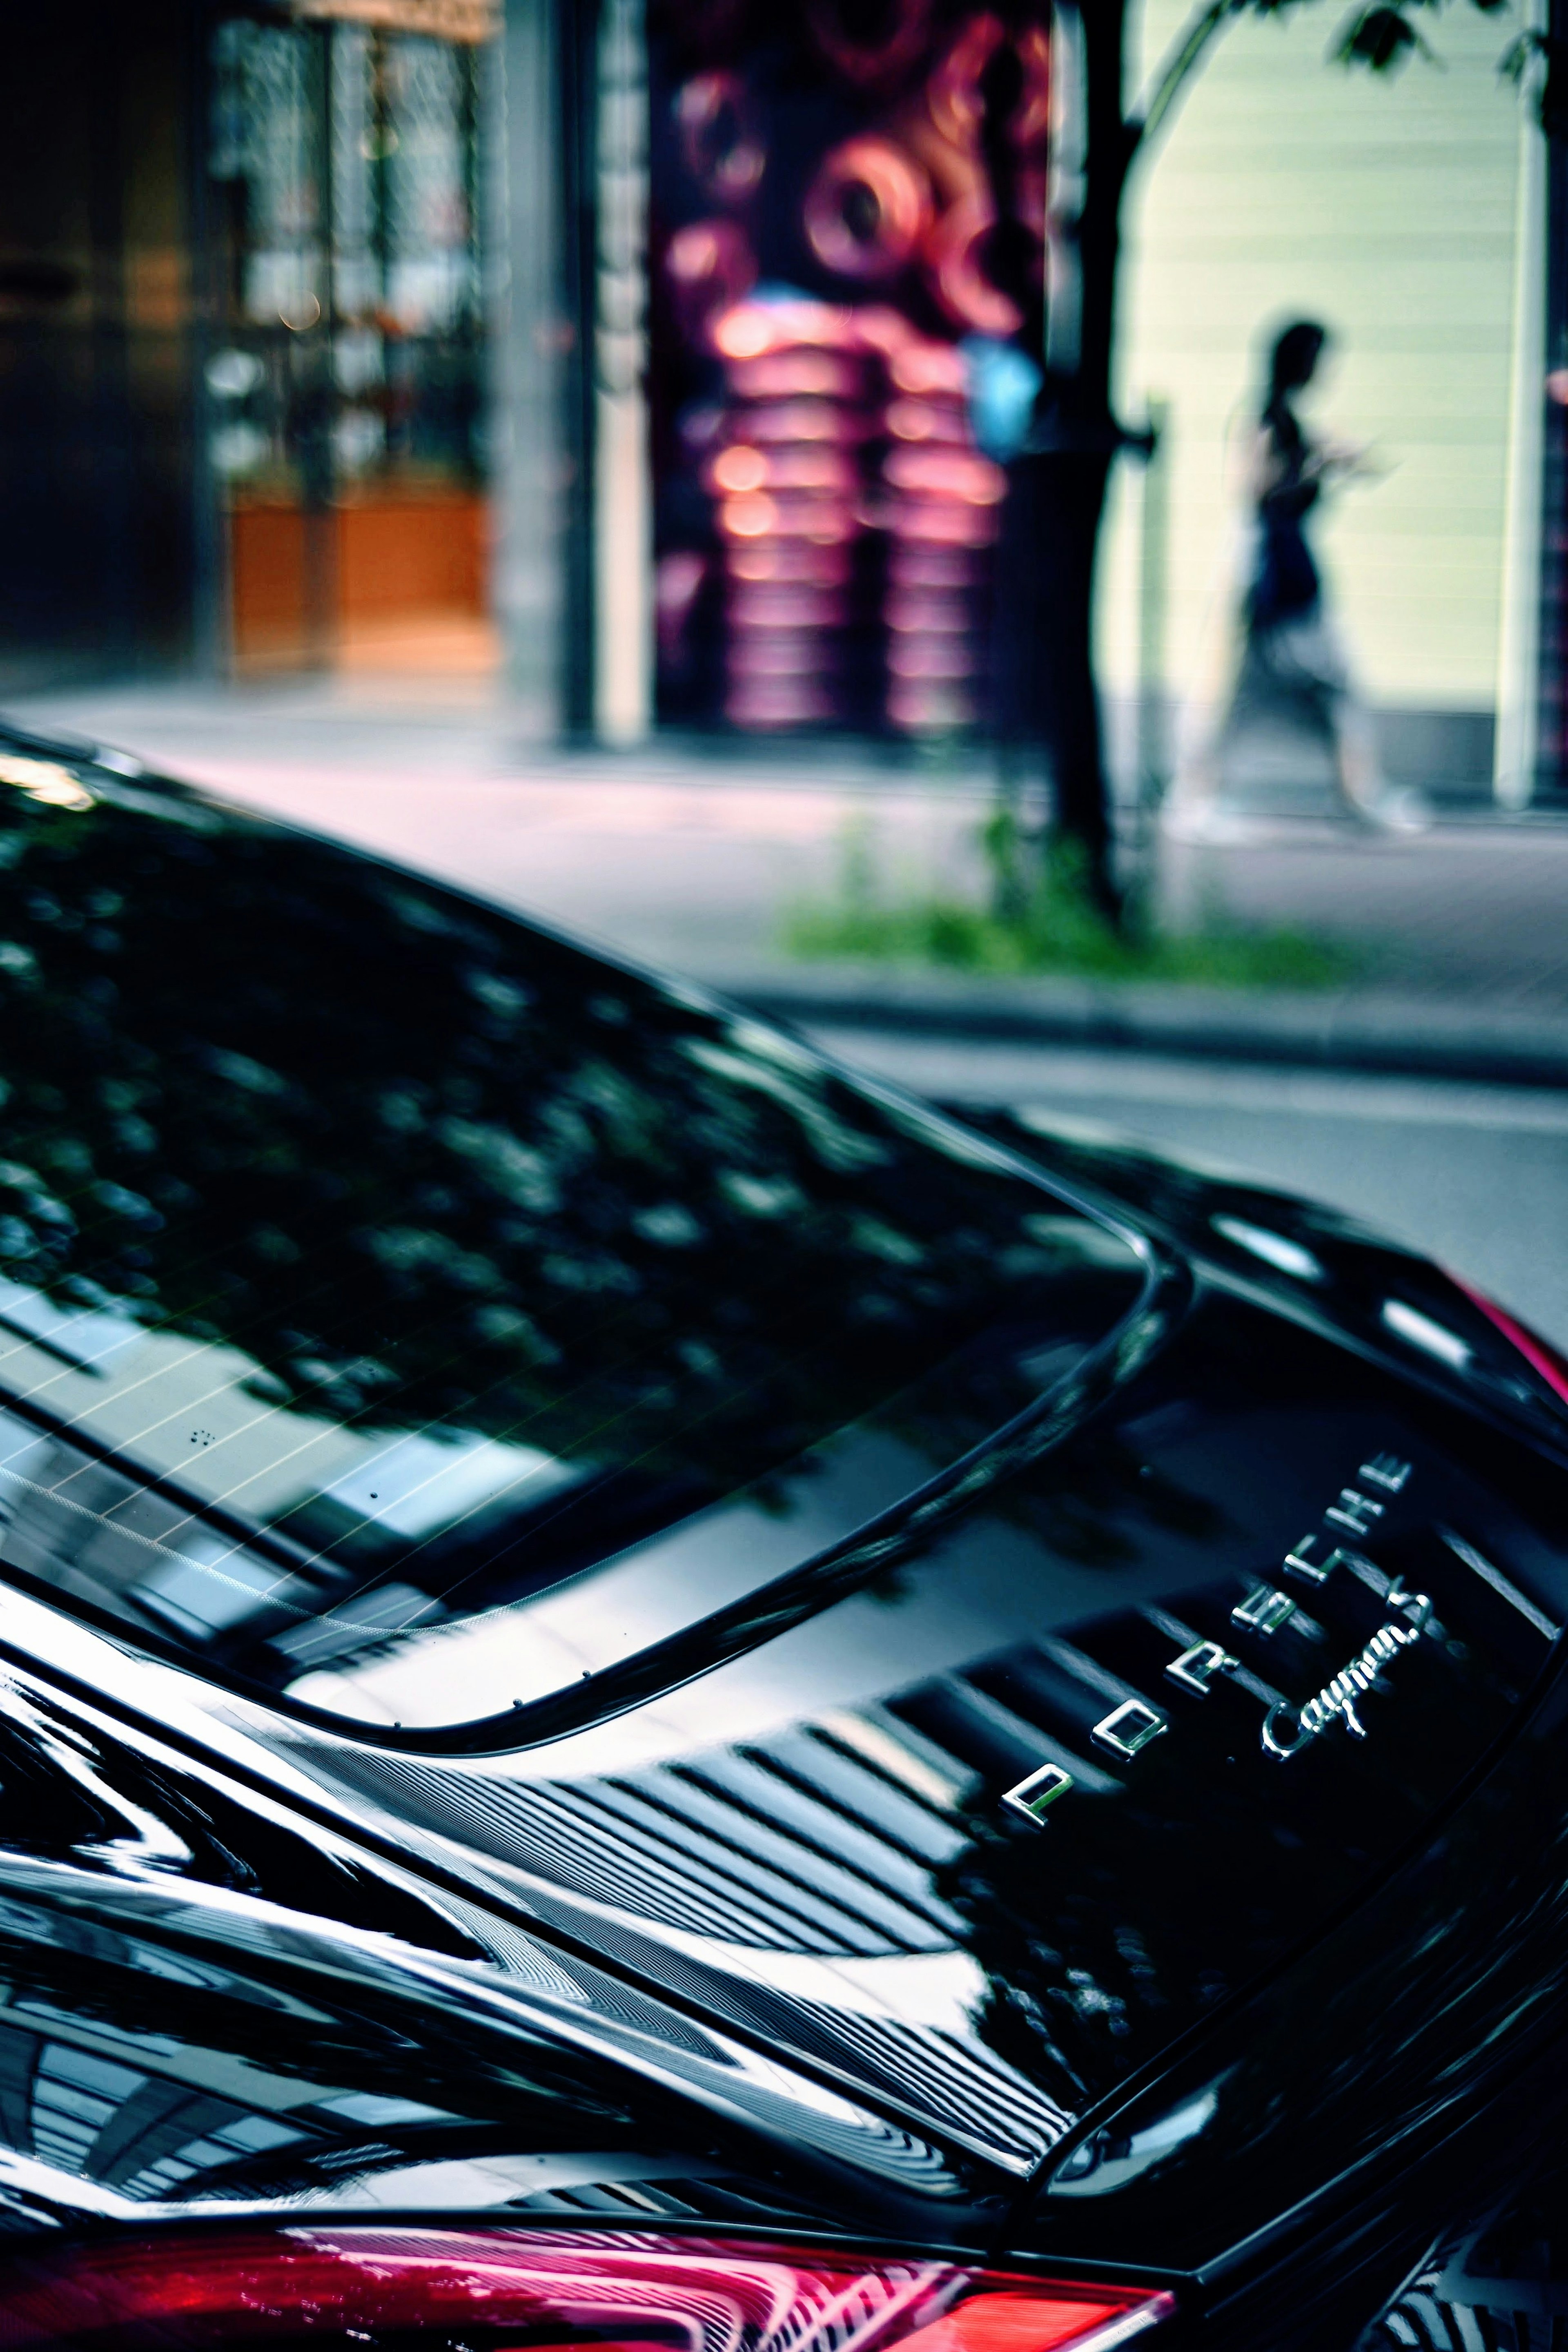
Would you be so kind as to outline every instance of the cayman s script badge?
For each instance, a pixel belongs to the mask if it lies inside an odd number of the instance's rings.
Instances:
[[[1262,1721],[1261,1740],[1264,1751],[1280,1760],[1286,1760],[1339,1719],[1356,1738],[1367,1736],[1355,1710],[1364,1696],[1375,1689],[1380,1671],[1407,1646],[1416,1643],[1427,1627],[1433,1605],[1425,1594],[1406,1594],[1396,1585],[1387,1595],[1389,1608],[1410,1610],[1409,1622],[1386,1622],[1356,1657],[1298,1710],[1285,1705],[1273,1706]]]

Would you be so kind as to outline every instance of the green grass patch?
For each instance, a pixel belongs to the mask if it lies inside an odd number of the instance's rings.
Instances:
[[[833,902],[799,904],[785,914],[781,940],[788,952],[801,960],[853,959],[1000,977],[1050,974],[1244,988],[1320,989],[1343,983],[1359,970],[1358,960],[1344,947],[1292,929],[1243,927],[1216,914],[1191,931],[1161,932],[1134,902],[1121,928],[1109,925],[1087,897],[1070,853],[1058,849],[1046,860],[1024,851],[1004,820],[991,820],[983,841],[996,887],[990,907],[936,893],[884,897],[876,887],[864,835],[847,841],[843,890]]]

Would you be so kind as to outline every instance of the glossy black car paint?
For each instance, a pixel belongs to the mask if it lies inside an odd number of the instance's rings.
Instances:
[[[89,791],[57,765],[12,761],[18,783],[0,825],[5,935],[0,940],[0,1389],[16,1402],[0,1441],[14,1511],[9,1567],[225,1679],[365,1726],[515,1744],[517,1705],[547,1694],[535,1657],[452,1641],[465,1622],[552,1623],[576,1574],[620,1559],[596,1584],[598,1629],[630,1605],[637,1647],[833,1549],[887,1513],[925,1521],[998,1455],[998,1430],[1026,1431],[1152,1278],[1146,1254],[998,1151],[923,1111],[852,1087],[776,1032],[588,958],[569,944],[324,844],[109,779]],[[567,1683],[612,1661],[578,1612]],[[191,1505],[230,1541],[218,1557],[187,1528]]]
[[[1553,1638],[1568,1610],[1568,1412],[1437,1270],[1308,1206],[998,1120],[1001,1151],[1140,1235],[1148,1274],[1117,1325],[1031,1407],[964,1453],[917,1508],[893,1508],[815,1558],[474,1734],[416,1735],[325,1721],[63,1608],[37,1579],[0,1595],[0,2130],[5,2222],[16,2238],[250,2215],[459,2214],[836,2232],[1179,2282],[1183,2329],[1207,2344],[1349,2346],[1436,2242],[1481,2217],[1550,2152],[1560,2120],[1565,1705]],[[1362,1740],[1341,1721],[1283,1759],[1260,1736],[1277,1697],[1298,1712],[1416,1593],[1435,1624],[1364,1697]],[[1310,1588],[1282,1565],[1350,1487],[1383,1506],[1351,1548],[1372,1570]],[[1093,1723],[1130,1693],[1160,1708],[1170,1727],[1129,1759],[1094,1744]],[[1166,1674],[1189,1636],[1226,1646],[1243,1668],[1200,1697]],[[1001,1803],[1013,1782],[1058,1758],[1076,1780],[1037,1828]],[[1236,1628],[1230,1612],[1257,1582],[1290,1590],[1297,1616],[1270,1636]],[[1402,1338],[1390,1301],[1448,1339],[1447,1358]],[[93,764],[59,747],[17,746],[93,784]],[[1397,1490],[1362,1477],[1367,1460],[1410,1465]]]

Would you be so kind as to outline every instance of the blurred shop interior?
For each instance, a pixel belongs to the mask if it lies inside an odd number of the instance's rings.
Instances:
[[[204,10],[152,0],[134,10],[90,6],[79,16],[30,11],[11,25],[20,130],[3,157],[0,430],[5,666],[17,680],[179,666],[246,674],[400,663],[482,670],[497,658],[486,585],[484,329],[479,232],[481,54],[494,20],[463,0],[304,16]]]
[[[547,732],[609,743],[843,736],[884,745],[984,742],[998,724],[998,563],[1007,564],[1008,452],[1068,293],[1079,163],[1071,0],[141,0],[9,19],[17,124],[0,158],[0,682],[6,694],[121,678],[444,680],[526,704]],[[1485,128],[1498,211],[1473,258],[1512,288],[1465,428],[1499,522],[1469,566],[1489,647],[1457,704],[1439,630],[1408,628],[1387,666],[1403,709],[1516,803],[1568,793],[1567,241],[1562,168],[1514,111]],[[1129,292],[1130,424],[1174,383],[1178,404],[1155,467],[1124,469],[1107,548],[1107,679],[1129,710],[1166,712],[1193,546],[1210,526],[1197,493],[1223,421],[1202,409],[1220,340],[1236,373],[1263,298],[1256,255],[1210,243],[1213,320],[1192,300],[1176,324]],[[1280,75],[1245,97],[1252,158],[1206,131],[1205,216],[1243,223],[1271,90],[1303,78]],[[1200,168],[1179,137],[1148,184],[1190,255]],[[1429,577],[1430,495],[1416,472],[1397,560]],[[1371,288],[1362,345],[1377,341],[1380,297]],[[1388,331],[1441,338],[1437,315]]]
[[[219,600],[233,662],[243,670],[329,661],[350,669],[416,660],[437,667],[484,668],[497,658],[486,599],[482,293],[478,256],[478,39],[412,37],[351,18],[282,26],[234,17],[215,25],[211,42],[206,254],[213,345],[203,369],[220,564]]]

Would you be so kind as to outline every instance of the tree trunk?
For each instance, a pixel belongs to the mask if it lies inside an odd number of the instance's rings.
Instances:
[[[1026,499],[1036,578],[1039,717],[1053,781],[1057,828],[1082,854],[1088,885],[1098,905],[1114,917],[1121,906],[1113,871],[1113,831],[1093,656],[1093,608],[1097,557],[1111,466],[1124,437],[1112,412],[1111,383],[1120,243],[1120,207],[1134,137],[1124,119],[1124,0],[1088,0],[1075,18],[1080,31],[1077,141],[1082,153],[1082,190],[1076,219],[1056,225],[1072,277],[1063,287],[1072,313],[1066,333],[1056,320],[1048,328],[1048,369],[1036,448],[1014,471],[1030,475]]]
[[[1088,886],[1098,903],[1109,913],[1119,909],[1113,868],[1113,835],[1093,653],[1093,622],[1096,562],[1112,453],[1070,448],[1043,454],[1030,461],[1040,469],[1039,499],[1042,564],[1043,685],[1048,711],[1057,828],[1082,855]]]
[[[1078,849],[1090,891],[1108,913],[1116,910],[1112,862],[1113,842],[1092,643],[1095,565],[1111,458],[1109,451],[1069,446],[1027,452],[1011,464],[1000,570],[1004,584],[998,616],[1002,706],[999,717],[1004,764],[1010,768],[1031,743],[1043,748],[1052,785],[1056,832]]]

